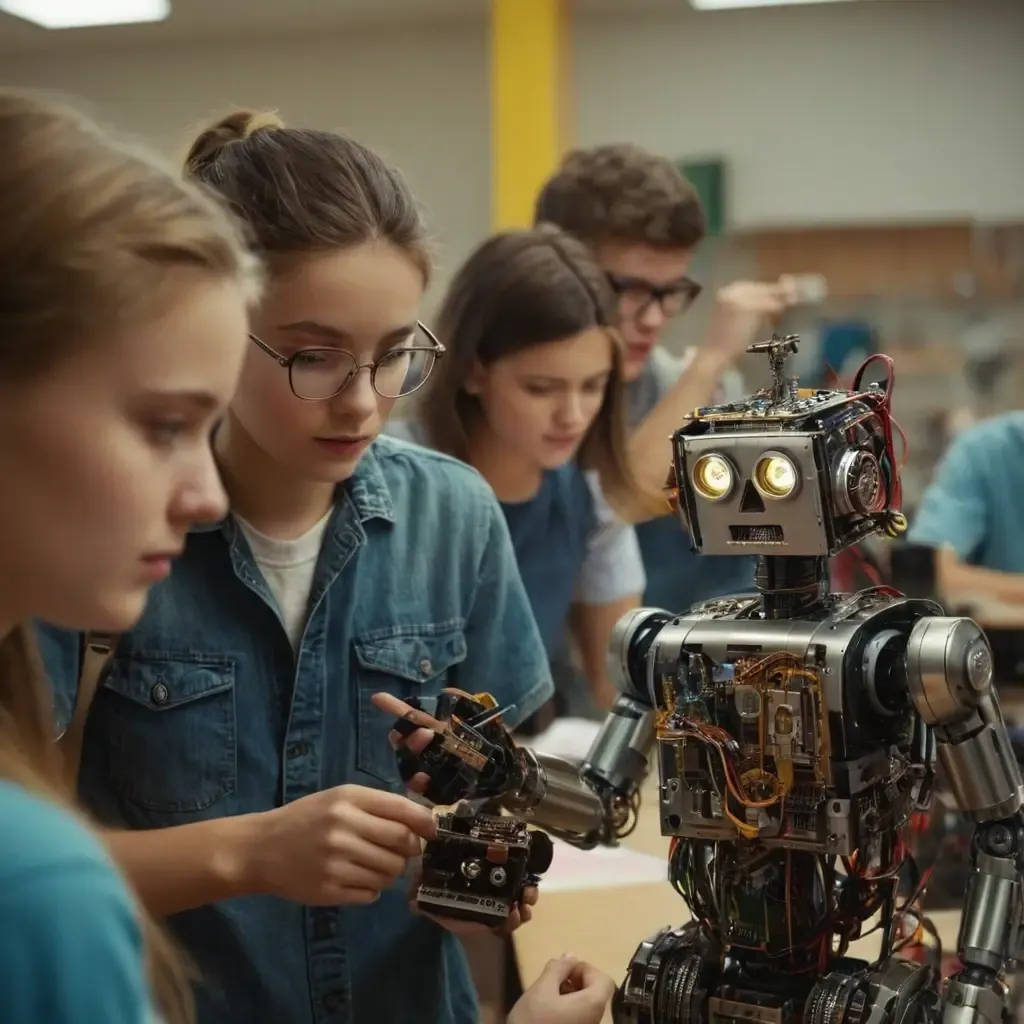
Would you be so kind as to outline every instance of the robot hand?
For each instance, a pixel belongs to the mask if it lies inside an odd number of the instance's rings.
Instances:
[[[498,799],[519,790],[526,778],[526,763],[522,750],[516,747],[502,721],[502,711],[489,694],[471,695],[458,689],[444,689],[437,698],[424,699],[409,697],[404,701],[386,693],[374,694],[373,701],[376,707],[397,717],[390,737],[397,750],[401,777],[414,790],[436,804],[447,805],[470,799]]]
[[[505,810],[582,849],[616,842],[632,830],[639,803],[639,787],[647,768],[646,756],[653,740],[653,712],[622,694],[607,717],[586,759],[579,764],[554,755],[516,745],[502,721],[503,711],[489,694],[473,695],[450,688],[429,701],[412,698],[404,701],[385,693],[374,694],[374,705],[397,719],[390,737],[398,752],[401,775],[411,788],[435,803],[449,805],[462,800],[499,802]]]

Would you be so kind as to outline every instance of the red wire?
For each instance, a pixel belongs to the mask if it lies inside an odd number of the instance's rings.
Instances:
[[[880,353],[872,353],[864,361],[854,376],[852,390],[856,392],[861,390],[863,377],[868,367],[874,362],[880,362],[886,367],[887,375],[882,399],[874,399],[872,403],[875,407],[882,427],[886,454],[892,476],[891,492],[889,496],[891,509],[900,510],[902,506],[902,488],[900,473],[906,461],[909,451],[906,434],[892,416],[891,404],[895,378],[895,367],[892,358]],[[896,463],[893,433],[894,426],[903,444],[903,454],[900,463]]]

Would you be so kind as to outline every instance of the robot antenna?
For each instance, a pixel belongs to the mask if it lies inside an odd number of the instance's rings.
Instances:
[[[768,353],[772,375],[772,399],[774,404],[783,404],[790,395],[790,386],[785,374],[785,367],[788,356],[797,352],[800,340],[799,335],[789,335],[782,337],[774,334],[770,340],[754,343],[746,350],[751,353]]]

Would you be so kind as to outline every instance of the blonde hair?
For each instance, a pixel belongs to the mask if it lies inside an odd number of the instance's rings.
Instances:
[[[256,298],[260,271],[230,215],[196,187],[183,182],[144,153],[112,141],[89,122],[61,106],[22,93],[0,90],[0,353],[0,385],[14,385],[44,374],[83,346],[101,344],[113,332],[135,326],[178,294],[184,272],[242,281]],[[53,733],[50,694],[30,627],[22,625],[0,640],[0,775],[72,809],[73,798],[64,785]],[[181,1024],[195,1019],[188,970],[162,930],[144,917],[152,990],[168,1024]]]

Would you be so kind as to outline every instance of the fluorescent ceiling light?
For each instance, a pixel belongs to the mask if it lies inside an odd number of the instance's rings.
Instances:
[[[697,10],[717,10],[780,6],[788,6],[825,3],[830,2],[848,2],[848,0],[690,0],[691,6]]]
[[[166,19],[170,13],[170,0],[0,0],[0,11],[33,23],[47,29],[63,29],[158,22]]]

